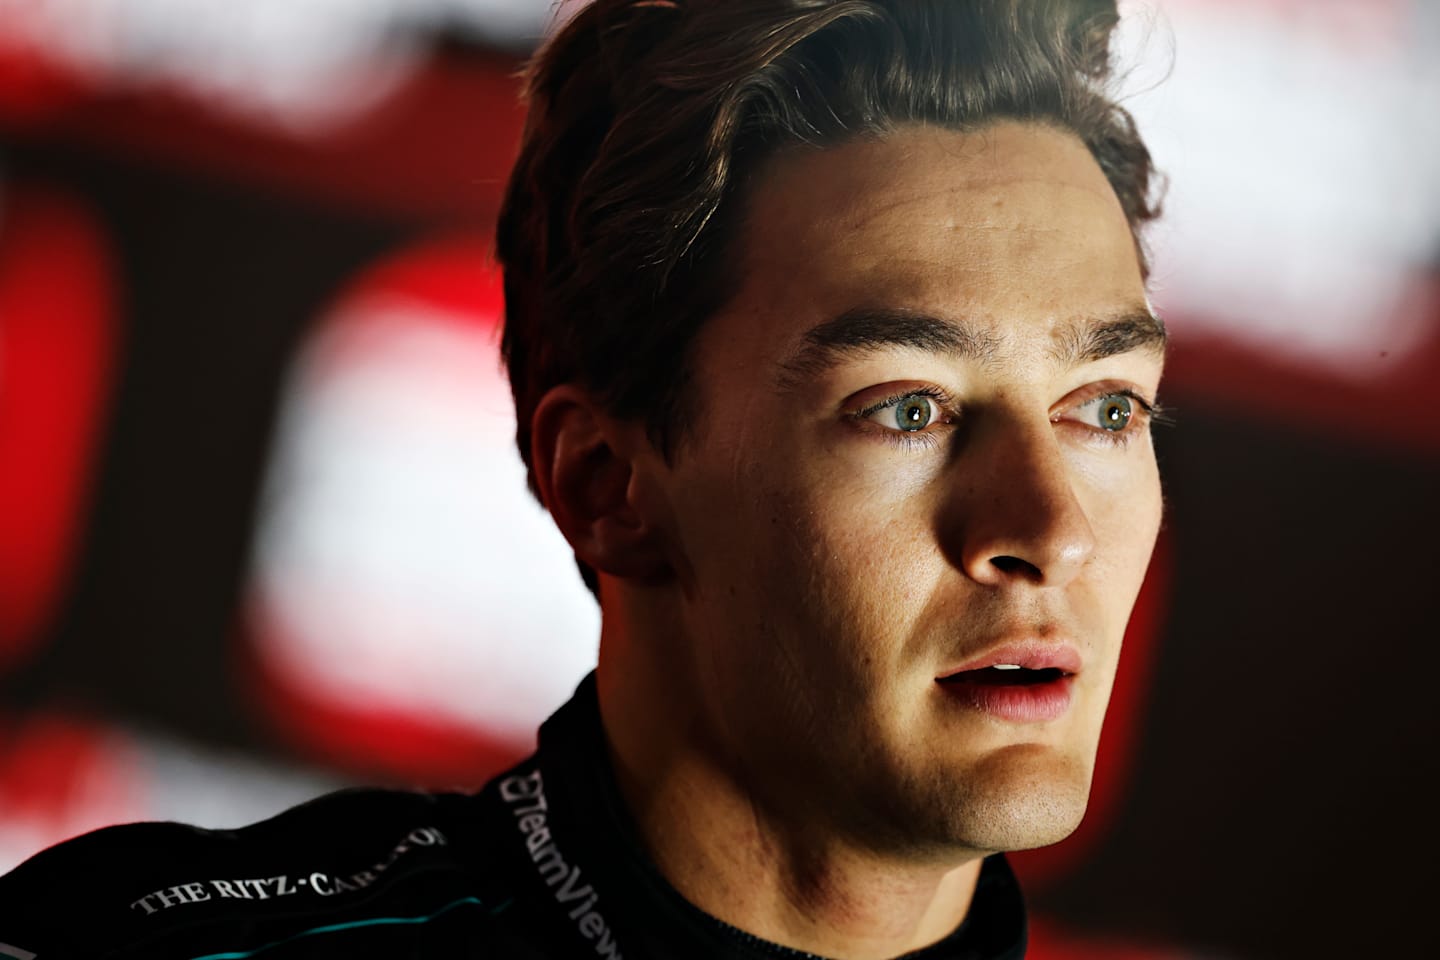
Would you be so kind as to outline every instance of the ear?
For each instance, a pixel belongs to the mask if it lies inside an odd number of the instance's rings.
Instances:
[[[550,389],[541,399],[532,418],[531,451],[533,469],[541,499],[579,559],[596,570],[616,577],[652,581],[663,578],[669,567],[658,530],[636,502],[636,472],[641,455],[650,448],[642,427],[612,419],[589,394],[570,383]]]

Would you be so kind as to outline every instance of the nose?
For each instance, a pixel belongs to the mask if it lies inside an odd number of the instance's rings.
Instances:
[[[1075,477],[1050,423],[1020,424],[1011,421],[984,425],[975,430],[950,467],[952,482],[940,519],[942,545],[952,563],[977,583],[998,587],[1023,582],[1041,586],[1062,586],[1074,579],[1095,552],[1095,536],[1087,514],[1076,494]]]

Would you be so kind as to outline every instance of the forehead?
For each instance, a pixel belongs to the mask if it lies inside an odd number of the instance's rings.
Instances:
[[[904,127],[884,139],[852,142],[827,150],[790,151],[775,157],[761,170],[751,189],[738,251],[742,287],[736,299],[771,315],[766,336],[781,340],[797,337],[829,315],[860,306],[908,309],[959,317],[1002,338],[1017,332],[1038,333],[1077,317],[1112,314],[1144,303],[1144,287],[1130,229],[1115,194],[1086,147],[1074,135],[1037,124],[1001,122],[969,133],[924,126]]]

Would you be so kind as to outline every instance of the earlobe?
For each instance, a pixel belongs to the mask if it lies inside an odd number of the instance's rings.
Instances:
[[[668,567],[656,528],[633,497],[642,432],[607,415],[587,392],[567,383],[550,389],[537,405],[532,421],[531,445],[532,461],[541,499],[580,560],[597,570],[616,577],[652,581],[663,577]]]

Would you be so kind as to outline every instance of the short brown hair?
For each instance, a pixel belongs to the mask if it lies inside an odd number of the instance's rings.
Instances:
[[[529,116],[498,224],[497,253],[503,268],[506,311],[502,345],[515,397],[520,453],[530,467],[530,421],[539,399],[554,385],[575,381],[597,396],[615,416],[643,419],[653,441],[669,457],[683,435],[688,413],[686,348],[699,327],[738,285],[726,248],[742,215],[747,178],[765,158],[786,147],[829,147],[857,137],[882,137],[901,123],[924,123],[969,131],[999,118],[1039,121],[1072,131],[1088,146],[1118,197],[1134,233],[1142,270],[1149,273],[1139,228],[1156,215],[1151,159],[1129,115],[1106,89],[1112,73],[1109,39],[1118,20],[1115,0],[593,0],[542,49],[527,71]]]

